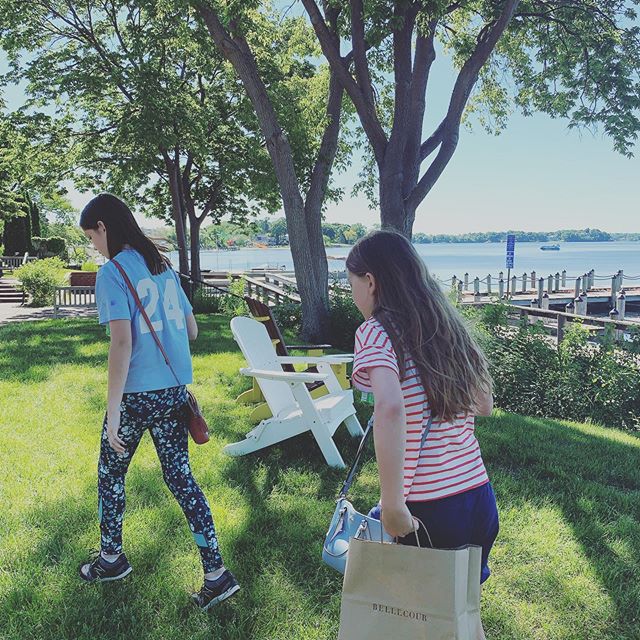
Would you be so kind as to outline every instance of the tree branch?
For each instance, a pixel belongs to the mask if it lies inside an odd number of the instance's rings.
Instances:
[[[338,144],[344,88],[338,80],[334,71],[330,69],[330,76],[326,114],[327,122],[315,162],[311,174],[310,182],[305,201],[305,212],[309,213],[311,208],[315,209],[310,215],[320,219],[322,206],[326,192],[337,150]],[[327,6],[325,10],[329,26],[336,40],[338,39],[338,19],[341,12],[341,8]]]
[[[436,134],[442,126],[440,150],[433,162],[419,181],[409,197],[407,202],[409,210],[415,210],[429,192],[446,167],[457,147],[461,118],[473,87],[477,79],[479,71],[486,62],[517,9],[520,0],[505,0],[504,6],[500,16],[494,23],[485,25],[479,33],[476,46],[472,54],[463,65],[456,80],[452,94],[447,114],[444,120],[430,139],[421,145],[421,155],[427,152],[435,143],[438,138]]]
[[[385,155],[385,167],[394,167],[394,171],[402,172],[405,156],[405,145],[407,140],[412,78],[412,38],[418,7],[414,4],[408,8],[399,9],[397,3],[394,12],[394,18],[402,21],[402,27],[393,31],[394,72],[395,90],[393,124],[388,146]]]
[[[426,106],[426,92],[431,68],[436,56],[434,43],[437,25],[437,20],[429,23],[427,33],[417,33],[411,84],[409,115],[407,126],[407,139],[405,147],[405,179],[403,187],[403,195],[406,196],[418,179],[423,150],[420,142]]]
[[[371,110],[375,110],[375,104],[371,79],[366,54],[366,49],[364,25],[364,9],[362,0],[351,0],[351,16],[352,50],[356,80],[362,93],[367,108]],[[334,37],[338,47],[339,49],[339,40]]]
[[[363,127],[371,145],[375,156],[380,165],[383,161],[387,142],[386,135],[375,111],[375,106],[368,103],[361,88],[354,79],[340,54],[339,44],[329,29],[316,4],[315,0],[302,0],[325,56],[337,78],[349,95],[357,111]]]

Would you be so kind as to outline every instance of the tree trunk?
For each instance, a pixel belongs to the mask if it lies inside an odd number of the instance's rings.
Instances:
[[[202,221],[197,216],[193,216],[189,213],[190,244],[191,266],[191,271],[190,273],[192,280],[197,281],[202,279],[200,261],[200,232]]]
[[[415,217],[415,209],[411,210],[409,204],[403,196],[403,175],[396,168],[383,165],[379,172],[379,194],[381,218],[381,228],[394,230],[411,239],[412,235],[412,228]]]
[[[317,243],[311,242],[305,223],[305,214],[303,204],[298,192],[298,198],[282,193],[289,236],[289,243],[294,263],[298,291],[301,299],[303,324],[302,329],[302,338],[309,342],[324,342],[327,337],[329,315],[328,308],[328,289],[327,262],[324,244],[319,252]]]
[[[183,209],[181,201],[179,185],[179,177],[177,169],[165,150],[162,151],[169,180],[169,187],[172,203],[172,213],[175,225],[179,257],[179,270],[181,274],[189,275],[189,266],[186,242]]]
[[[320,220],[308,223],[293,160],[293,155],[288,139],[279,122],[265,85],[260,76],[255,59],[246,41],[242,36],[230,34],[220,20],[219,15],[205,3],[198,0],[195,4],[216,44],[226,58],[230,61],[242,82],[255,110],[274,168],[282,199],[299,294],[302,302],[302,337],[306,340],[323,340],[328,323],[328,284],[326,274],[326,257],[320,229]],[[317,229],[318,237],[310,238],[310,229]]]

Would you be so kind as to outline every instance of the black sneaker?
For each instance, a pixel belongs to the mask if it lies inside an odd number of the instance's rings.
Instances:
[[[108,562],[99,554],[90,561],[81,565],[79,569],[79,574],[82,579],[87,582],[102,582],[119,580],[127,576],[133,569],[123,552],[114,562]]]
[[[207,610],[212,606],[225,600],[237,592],[241,588],[234,576],[229,570],[225,570],[221,576],[215,580],[211,580],[205,579],[204,584],[200,592],[192,595],[192,599],[197,606],[203,610]]]

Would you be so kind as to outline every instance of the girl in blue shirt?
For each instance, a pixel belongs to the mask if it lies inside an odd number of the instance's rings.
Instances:
[[[98,472],[99,515],[101,534],[101,553],[95,558],[80,566],[80,577],[87,582],[111,581],[123,578],[133,570],[122,550],[122,526],[125,504],[125,477],[130,462],[145,431],[149,430],[161,463],[164,480],[183,510],[200,553],[205,574],[203,587],[192,599],[204,610],[239,591],[239,586],[233,574],[225,568],[218,547],[216,532],[207,500],[192,475],[188,454],[187,398],[186,385],[193,381],[189,342],[197,337],[198,330],[191,306],[170,263],[143,233],[126,204],[111,194],[101,194],[90,201],[81,213],[80,226],[98,252],[110,260],[99,270],[96,281],[96,299],[100,323],[108,325],[110,334],[107,410],[103,426]],[[118,262],[130,279],[175,371],[175,375],[167,365],[114,260]]]

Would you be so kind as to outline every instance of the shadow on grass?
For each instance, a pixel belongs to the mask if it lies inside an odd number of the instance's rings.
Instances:
[[[20,565],[0,607],[0,617],[10,638],[77,638],[158,637],[181,637],[269,638],[268,625],[287,628],[287,615],[303,615],[310,625],[319,624],[336,631],[341,577],[321,563],[321,545],[334,505],[333,499],[346,472],[328,468],[311,436],[299,436],[262,452],[239,458],[224,458],[208,482],[224,496],[224,487],[230,487],[243,517],[221,533],[223,555],[244,585],[239,597],[207,616],[192,610],[171,571],[176,546],[198,558],[182,514],[163,484],[159,467],[133,464],[126,483],[135,539],[131,558],[136,568],[132,579],[111,585],[81,585],[76,576],[77,563],[85,557],[87,539],[99,540],[95,512],[95,479],[88,482],[72,496],[43,504],[24,517],[38,524],[39,537],[28,556],[29,572]],[[516,509],[521,503],[557,506],[600,582],[615,605],[617,619],[607,620],[607,640],[637,637],[637,609],[640,568],[640,473],[637,448],[556,422],[503,415],[483,421],[479,428],[487,462],[494,476],[499,503]],[[499,638],[530,637],[509,620],[501,620]],[[357,446],[341,427],[338,444],[346,459],[351,459]],[[618,540],[630,550],[624,558],[606,543],[614,526]],[[360,500],[370,504],[377,498],[375,485],[365,483],[365,489],[357,489]],[[558,582],[546,598],[561,598],[562,584]],[[31,619],[37,619],[37,629],[27,633]]]
[[[92,366],[106,365],[108,345],[105,329],[92,320],[47,320],[12,324],[0,327],[0,379],[30,383],[47,380],[54,366],[62,364],[80,364]],[[85,349],[98,343],[102,343],[102,348],[94,349],[93,353],[87,354]]]
[[[640,448],[557,421],[503,414],[481,421],[478,431],[485,461],[493,478],[499,506],[537,505],[541,508],[551,505],[559,509],[600,583],[615,606],[617,614],[607,627],[609,634],[603,637],[619,639],[640,637],[640,620],[637,615],[640,598],[640,467],[638,463]],[[632,438],[640,441],[637,435],[627,434]]]
[[[4,380],[30,383],[47,380],[54,366],[65,364],[76,364],[106,368],[109,343],[105,328],[97,323],[97,319],[75,319],[47,320],[8,324],[0,327],[0,379]],[[237,348],[230,332],[228,317],[214,315],[198,316],[200,336],[192,346],[193,355],[197,356],[228,352],[236,352]]]

